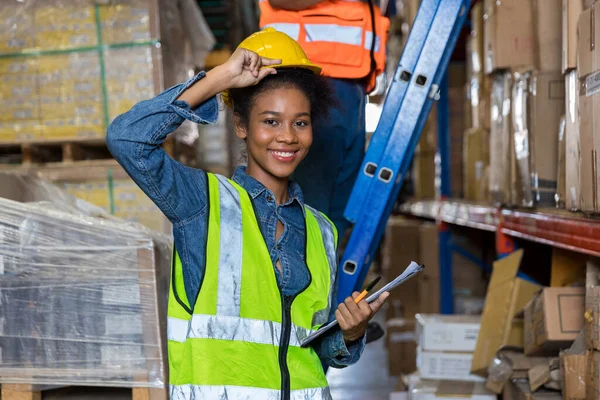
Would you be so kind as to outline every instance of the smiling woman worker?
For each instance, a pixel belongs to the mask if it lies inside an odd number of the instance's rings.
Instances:
[[[335,298],[336,256],[337,234],[332,223],[319,212],[304,204],[300,187],[288,179],[309,150],[312,140],[312,123],[315,118],[324,117],[332,99],[327,85],[319,75],[320,68],[309,62],[296,42],[284,34],[269,28],[247,38],[224,64],[164,92],[153,99],[141,102],[115,120],[108,129],[107,141],[111,152],[136,182],[173,223],[175,247],[168,315],[170,389],[171,399],[331,399],[321,362],[340,368],[356,362],[364,347],[364,335],[367,323],[386,298],[369,305],[363,300],[356,305],[351,297],[336,309],[331,305]],[[170,158],[159,145],[186,119],[199,123],[214,123],[219,113],[215,95],[223,91],[226,102],[233,105],[235,133],[247,143],[248,165],[237,169],[232,179],[183,166]],[[334,315],[340,327],[309,348],[301,348],[298,343]]]

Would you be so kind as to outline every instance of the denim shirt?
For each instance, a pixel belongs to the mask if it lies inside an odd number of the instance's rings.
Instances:
[[[109,150],[136,183],[157,205],[173,224],[174,241],[183,265],[183,276],[186,294],[192,308],[199,292],[205,268],[204,259],[207,231],[206,219],[208,182],[204,171],[186,166],[171,159],[161,146],[167,136],[180,126],[186,119],[198,124],[215,124],[218,117],[218,101],[213,97],[194,110],[185,102],[177,99],[185,89],[204,77],[205,73],[201,72],[187,82],[173,87],[152,99],[139,102],[131,110],[115,119],[108,128],[107,143]],[[234,172],[233,180],[246,190],[253,199],[260,227],[275,269],[278,285],[283,295],[293,296],[306,286],[310,278],[305,262],[305,229],[303,199],[301,188],[292,181],[289,186],[289,199],[285,204],[277,205],[273,193],[262,184],[245,173],[245,168],[241,167]],[[365,338],[346,346],[341,330],[336,329],[312,346],[322,361],[332,367],[340,368],[356,363],[364,349]],[[285,226],[280,238],[276,241],[277,220]],[[335,308],[331,309],[330,320],[335,319]],[[280,260],[282,272],[274,265]]]

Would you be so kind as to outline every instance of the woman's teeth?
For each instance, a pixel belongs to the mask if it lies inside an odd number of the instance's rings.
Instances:
[[[274,154],[283,157],[290,157],[294,155],[294,152],[287,152],[277,151],[273,151]]]

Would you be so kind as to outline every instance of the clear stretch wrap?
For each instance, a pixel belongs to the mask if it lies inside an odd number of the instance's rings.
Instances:
[[[0,198],[0,383],[142,387],[163,387],[165,380],[165,314],[170,257],[169,240],[140,226],[111,219],[91,217],[102,212],[34,178],[13,177],[13,187],[20,185],[17,199]]]

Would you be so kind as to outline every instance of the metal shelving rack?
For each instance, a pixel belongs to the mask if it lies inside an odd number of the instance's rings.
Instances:
[[[600,257],[600,219],[590,218],[578,213],[554,209],[512,209],[468,202],[459,200],[432,200],[409,202],[401,205],[401,211],[408,214],[437,221],[440,234],[440,266],[442,277],[447,273],[451,278],[452,270],[449,246],[443,242],[444,236],[449,229],[449,225],[457,225],[496,233],[496,250],[499,256],[509,253],[516,247],[512,238],[519,238],[592,256]],[[452,304],[452,283],[446,285],[442,280],[441,291],[442,304],[445,300]],[[449,312],[448,306],[442,311]]]

